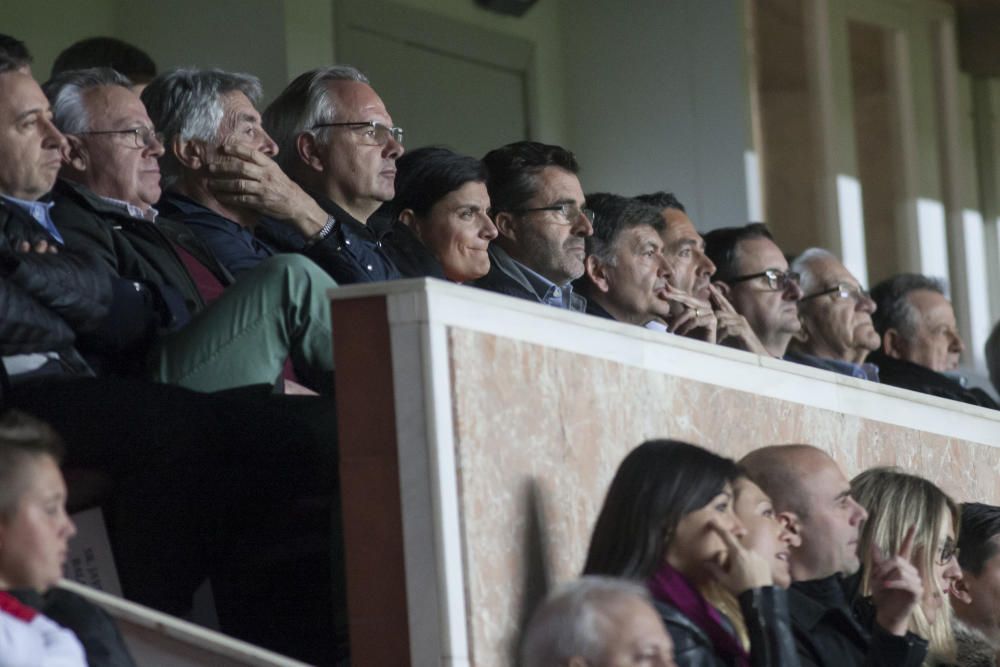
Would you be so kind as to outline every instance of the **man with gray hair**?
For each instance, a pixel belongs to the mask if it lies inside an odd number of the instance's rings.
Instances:
[[[1000,408],[984,390],[965,386],[964,379],[954,375],[965,347],[958,330],[953,307],[945,295],[944,285],[940,280],[919,274],[905,273],[888,278],[872,288],[872,296],[878,308],[873,317],[875,328],[882,337],[881,348],[869,355],[869,360],[879,366],[881,381],[886,384],[994,409]]]
[[[790,270],[799,274],[802,296],[797,303],[801,329],[792,336],[785,359],[794,362],[862,379],[879,381],[878,368],[865,360],[869,353],[879,347],[880,338],[871,321],[877,306],[868,293],[835,255],[821,248],[809,248],[793,261]]]
[[[264,125],[281,147],[277,159],[283,170],[309,193],[328,215],[326,225],[311,237],[289,235],[287,230],[273,224],[267,226],[275,245],[284,249],[304,252],[324,268],[340,283],[365,282],[400,278],[399,271],[381,248],[382,230],[372,229],[369,220],[382,203],[391,200],[395,193],[395,162],[403,153],[403,130],[395,126],[383,102],[360,71],[350,66],[333,66],[306,71],[291,82],[264,112]],[[258,155],[240,164],[234,164],[232,174],[238,187],[252,187],[253,165],[261,160]]]
[[[236,277],[278,253],[274,248],[255,234],[262,216],[269,216],[303,243],[319,234],[328,222],[328,215],[279,168],[273,159],[279,148],[261,126],[261,118],[255,106],[263,92],[256,76],[213,69],[176,69],[157,76],[143,92],[142,99],[155,126],[164,133],[165,151],[160,160],[166,192],[158,207],[164,215],[188,224],[212,250],[221,263]]]
[[[551,594],[535,612],[524,633],[520,666],[527,667],[616,667],[630,665],[654,667],[675,667],[672,642],[645,589],[631,582],[605,577],[587,576],[563,585]]]
[[[53,220],[67,247],[88,251],[100,257],[118,280],[110,327],[118,334],[120,349],[104,350],[110,369],[124,374],[151,373],[159,380],[206,392],[252,384],[273,384],[281,375],[285,359],[290,356],[300,379],[315,389],[328,389],[333,368],[329,307],[324,294],[336,284],[316,266],[302,257],[270,258],[238,283],[188,228],[160,216],[153,206],[160,194],[158,159],[165,149],[138,96],[130,90],[129,81],[109,68],[65,72],[46,84],[55,123],[66,135],[68,145],[59,182],[53,191]]]

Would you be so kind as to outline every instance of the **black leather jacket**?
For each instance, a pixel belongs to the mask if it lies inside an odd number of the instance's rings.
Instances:
[[[750,640],[750,663],[752,667],[799,667],[799,661],[789,619],[786,591],[773,585],[749,590],[740,595],[738,599]],[[705,632],[674,607],[661,601],[654,602],[671,636],[674,646],[675,661],[679,667],[731,667],[724,659],[716,654],[710,640]]]
[[[107,314],[111,295],[110,276],[93,257],[61,249],[57,254],[16,251],[22,241],[33,245],[41,240],[56,244],[43,228],[16,206],[0,200],[0,355],[9,355],[63,350],[73,346],[76,333],[95,329]]]

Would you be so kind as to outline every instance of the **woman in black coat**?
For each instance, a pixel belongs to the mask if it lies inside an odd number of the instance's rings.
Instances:
[[[645,583],[673,640],[676,664],[682,667],[799,667],[791,630],[785,591],[774,584],[770,560],[740,544],[747,531],[733,511],[733,483],[741,477],[741,470],[733,461],[696,446],[670,439],[645,442],[624,458],[610,486],[592,536],[584,573],[617,576]],[[749,649],[740,640],[730,619],[710,602],[719,588],[737,598],[749,641]]]
[[[380,209],[378,216],[392,224],[391,232],[382,238],[383,248],[404,277],[437,277],[461,283],[482,277],[490,270],[490,262],[487,252],[489,244],[498,234],[488,214],[490,203],[486,187],[487,169],[480,160],[438,147],[424,147],[407,153],[396,162],[395,197]]]

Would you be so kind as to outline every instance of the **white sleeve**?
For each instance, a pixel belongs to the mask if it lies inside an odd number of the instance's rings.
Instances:
[[[0,611],[0,667],[87,667],[84,651],[79,641],[72,632],[60,626],[41,614],[36,615],[31,621],[25,621]]]

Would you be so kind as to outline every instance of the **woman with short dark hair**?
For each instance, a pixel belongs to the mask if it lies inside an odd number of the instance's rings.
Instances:
[[[498,234],[488,214],[490,203],[486,186],[487,170],[480,160],[438,147],[424,147],[407,153],[396,161],[395,198],[384,206],[380,214],[388,216],[392,223],[392,232],[383,238],[383,247],[404,277],[438,277],[461,283],[482,277],[490,270],[490,262],[487,252],[489,244]]]
[[[733,510],[733,483],[743,474],[735,462],[688,443],[670,440],[645,441],[623,460],[610,486],[592,536],[584,573],[617,576],[639,581],[647,586],[674,642],[676,664],[682,667],[794,667],[799,664],[791,631],[785,590],[773,585],[771,564],[762,556],[742,546],[739,539],[747,532]],[[740,641],[730,620],[709,602],[717,586],[738,598],[749,638],[749,651]]]

